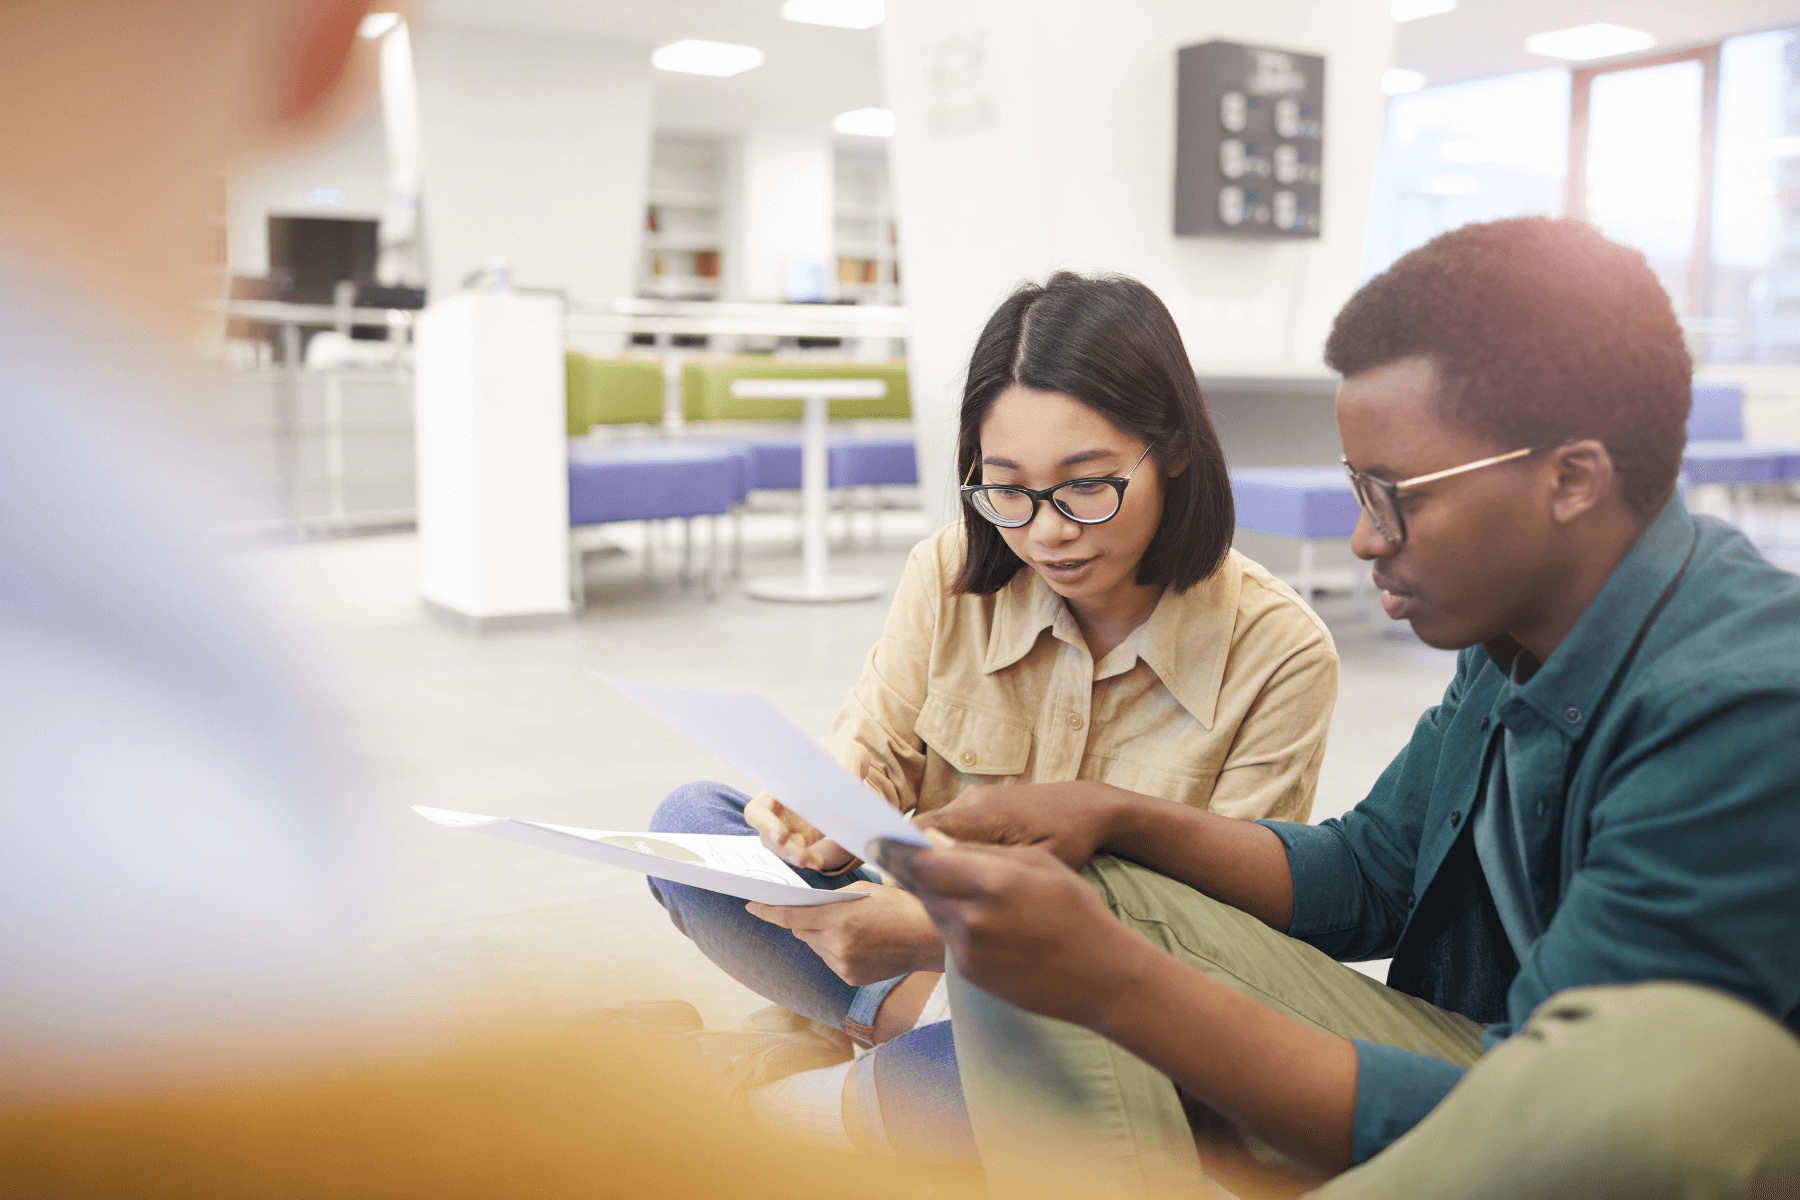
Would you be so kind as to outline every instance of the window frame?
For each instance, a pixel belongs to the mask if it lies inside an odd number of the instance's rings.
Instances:
[[[1705,318],[1712,287],[1712,236],[1716,167],[1716,144],[1721,42],[1715,42],[1705,45],[1609,61],[1593,66],[1571,67],[1569,145],[1564,202],[1565,215],[1583,221],[1589,220],[1586,202],[1591,90],[1594,80],[1601,75],[1686,61],[1698,61],[1702,67],[1702,98],[1698,174],[1698,198],[1692,254],[1684,287],[1685,295],[1678,300],[1677,315],[1685,319]]]

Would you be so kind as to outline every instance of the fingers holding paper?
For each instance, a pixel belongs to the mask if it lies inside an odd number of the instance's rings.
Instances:
[[[752,799],[744,810],[745,821],[757,832],[764,846],[790,864],[800,868],[831,873],[850,865],[854,856],[765,791]]]
[[[901,889],[858,880],[843,890],[867,893],[861,902],[818,906],[786,906],[751,903],[746,906],[751,915],[787,929],[809,946],[844,981],[859,987],[918,970],[942,971],[944,946],[919,900]]]
[[[929,848],[879,841],[879,864],[920,901],[964,977],[985,991],[1036,1013],[1089,1025],[1113,995],[1130,986],[1151,946],[1117,920],[1092,886],[1041,846],[936,845]]]
[[[829,838],[804,818],[766,792],[754,798],[743,811],[747,823],[757,831],[765,847],[794,866],[824,872],[837,872],[851,865],[855,860],[851,852]],[[854,744],[847,760],[842,763],[847,772],[860,780],[890,806],[898,807],[898,799],[893,785],[877,767],[865,748]]]

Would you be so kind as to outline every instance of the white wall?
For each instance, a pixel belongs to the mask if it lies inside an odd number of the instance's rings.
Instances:
[[[1380,75],[1392,63],[1394,32],[1386,0],[1064,0],[890,0],[882,33],[883,71],[899,130],[890,147],[904,286],[914,328],[908,349],[925,497],[949,520],[955,417],[967,355],[987,315],[1014,283],[1062,268],[1123,271],[1144,280],[1168,303],[1201,376],[1322,376],[1321,348],[1333,314],[1356,286],[1384,112]],[[1176,50],[1217,38],[1326,56],[1324,237],[1280,244],[1174,237],[1172,227]]]
[[[562,289],[573,304],[604,302],[632,294],[643,222],[652,118],[651,68],[643,48],[579,36],[459,26],[433,21],[415,34],[414,49],[424,136],[423,218],[431,287],[436,296],[449,295],[467,274],[495,255],[510,258],[515,285]]]
[[[788,300],[788,266],[794,260],[817,263],[823,269],[827,295],[835,284],[835,152],[830,130],[822,125],[817,130],[759,126],[744,130],[737,142],[731,179],[735,194],[728,211],[734,226],[727,241],[737,252],[728,256],[729,294],[735,299],[762,301]]]
[[[373,107],[367,115],[330,142],[241,171],[228,181],[228,261],[233,272],[261,275],[268,271],[267,217],[273,215],[379,219],[385,201],[387,160],[381,113]],[[344,192],[344,202],[340,207],[307,202],[308,190],[331,187]]]

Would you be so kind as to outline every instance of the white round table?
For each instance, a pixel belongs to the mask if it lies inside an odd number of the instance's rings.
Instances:
[[[804,403],[802,477],[803,570],[801,574],[748,580],[743,587],[749,595],[765,600],[804,603],[839,602],[875,598],[885,589],[877,580],[828,574],[827,568],[827,508],[829,481],[829,454],[827,442],[828,403],[835,399],[877,399],[886,395],[887,383],[879,379],[738,379],[731,383],[732,396],[748,399],[801,399]]]

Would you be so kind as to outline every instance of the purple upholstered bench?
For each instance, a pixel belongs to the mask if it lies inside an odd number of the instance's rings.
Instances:
[[[1313,588],[1314,548],[1319,540],[1348,538],[1354,530],[1361,510],[1342,466],[1241,467],[1230,471],[1237,527],[1294,538],[1301,542],[1296,590],[1310,603]],[[1359,568],[1352,573],[1357,609],[1362,610],[1363,572]]]
[[[642,439],[594,442],[579,439],[571,444],[569,467],[570,525],[575,526],[630,520],[652,521],[675,518],[684,519],[683,582],[688,576],[692,550],[692,518],[709,517],[710,555],[706,591],[708,600],[717,598],[719,582],[719,542],[716,517],[732,512],[749,491],[754,459],[749,447],[741,443],[695,439]],[[578,609],[585,601],[579,550],[573,552],[575,596]],[[646,565],[648,569],[654,538],[646,534]]]
[[[894,438],[832,438],[829,444],[829,483],[833,487],[916,484],[918,479],[913,439],[909,437]],[[753,489],[796,490],[801,486],[802,440],[797,436],[790,438],[755,438],[744,441],[754,456]]]
[[[1721,485],[1726,488],[1734,524],[1742,525],[1739,503],[1741,486],[1800,480],[1800,446],[1749,443],[1744,440],[1743,389],[1735,383],[1694,383],[1693,402],[1687,426],[1688,442],[1683,454],[1682,472],[1687,486]]]
[[[911,437],[838,437],[830,440],[828,450],[830,488],[870,487],[917,484],[918,478],[914,443]],[[798,490],[801,486],[802,439],[797,437],[749,438],[744,444],[750,448],[754,458],[751,488],[774,490]],[[870,509],[875,523],[875,540],[879,541],[879,503]]]

